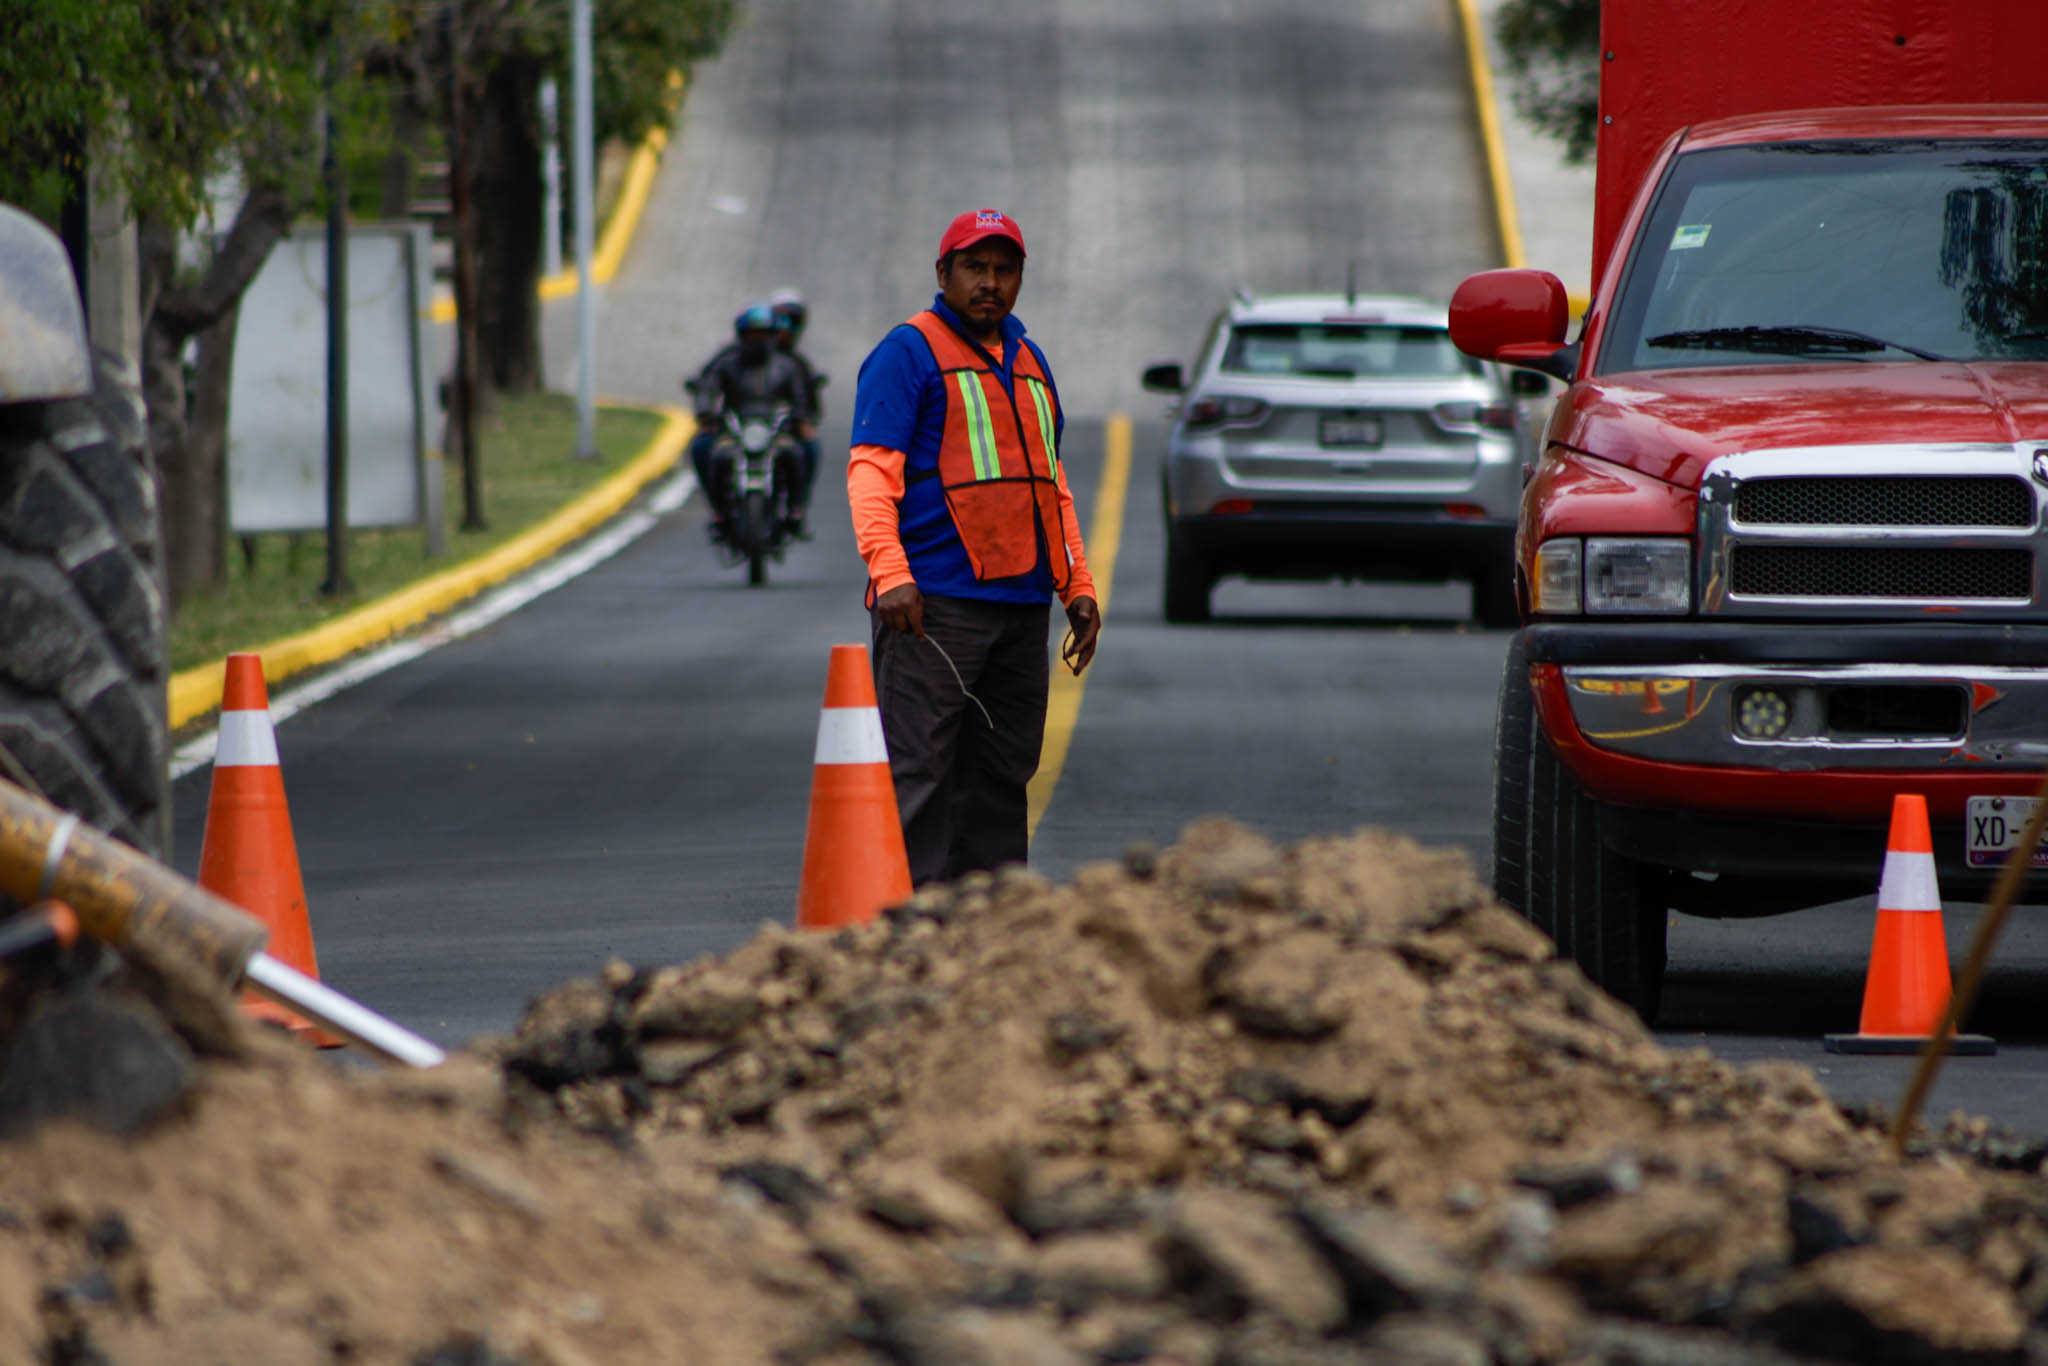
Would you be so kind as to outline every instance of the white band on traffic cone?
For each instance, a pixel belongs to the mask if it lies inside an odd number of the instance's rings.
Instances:
[[[818,765],[831,765],[888,763],[888,756],[877,707],[822,708],[814,762]]]
[[[1935,860],[1931,853],[1906,853],[1893,851],[1887,853],[1883,866],[1877,904],[1879,910],[1937,912],[1942,909],[1937,884]]]
[[[279,766],[280,762],[273,728],[267,711],[251,710],[236,710],[219,713],[215,767],[244,766]]]

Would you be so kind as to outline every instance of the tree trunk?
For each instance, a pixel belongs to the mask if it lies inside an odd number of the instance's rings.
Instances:
[[[172,608],[189,593],[219,585],[224,573],[226,532],[223,469],[235,311],[242,295],[289,225],[289,206],[281,191],[261,187],[250,192],[200,280],[185,286],[175,280],[176,234],[162,223],[147,223],[140,236],[145,298],[151,301],[143,336],[142,383],[151,452],[162,482],[166,574]],[[188,393],[183,363],[185,347],[194,336],[201,336],[197,387]]]
[[[494,66],[485,86],[473,153],[478,270],[476,292],[483,378],[496,391],[514,393],[539,389],[543,383],[539,334],[540,310],[536,294],[543,248],[544,187],[539,132],[538,91],[541,73],[536,63],[514,60]]]

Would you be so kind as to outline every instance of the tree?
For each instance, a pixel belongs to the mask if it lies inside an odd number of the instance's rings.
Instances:
[[[1506,53],[1515,109],[1548,135],[1564,143],[1567,162],[1582,163],[1590,159],[1596,147],[1600,65],[1600,29],[1599,0],[1505,0],[1495,15],[1495,33]]]
[[[549,76],[569,90],[571,0],[415,0],[415,11],[448,16],[448,23],[415,22],[378,56],[389,69],[404,72],[417,112],[436,120],[446,133],[459,118],[468,203],[475,208],[475,309],[483,378],[492,389],[514,393],[540,387],[539,313],[535,296],[544,239],[539,88]],[[594,122],[597,140],[638,140],[674,115],[673,73],[716,51],[730,26],[734,0],[602,0],[593,13]],[[457,59],[459,78],[451,82],[450,57]],[[451,90],[463,102],[459,111],[450,104]]]
[[[364,8],[353,0],[0,0],[0,126],[9,129],[0,157],[0,195],[46,210],[56,181],[89,140],[102,170],[124,188],[137,219],[141,261],[142,379],[151,454],[163,489],[167,579],[173,599],[219,582],[224,570],[226,393],[237,304],[277,241],[317,195],[318,111],[333,94],[329,63],[348,70],[339,22]],[[224,174],[238,177],[224,233],[211,212]],[[181,255],[194,229],[214,248],[194,264]],[[197,375],[188,387],[184,359],[197,340]]]

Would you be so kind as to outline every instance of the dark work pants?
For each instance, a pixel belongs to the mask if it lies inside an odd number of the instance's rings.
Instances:
[[[1028,848],[1026,789],[1040,759],[1049,685],[1048,606],[926,596],[923,621],[927,640],[889,628],[874,614],[872,659],[878,700],[913,886],[1026,859]],[[989,718],[962,692],[962,681],[987,710]]]

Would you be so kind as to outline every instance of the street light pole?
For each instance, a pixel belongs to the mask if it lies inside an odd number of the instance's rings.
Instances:
[[[595,459],[597,455],[594,432],[594,281],[591,268],[594,245],[593,171],[594,147],[592,77],[592,23],[591,0],[574,0],[572,12],[572,80],[574,161],[573,172],[578,281],[577,302],[577,326],[579,354],[577,396],[578,416],[577,444],[572,456],[577,459]]]

